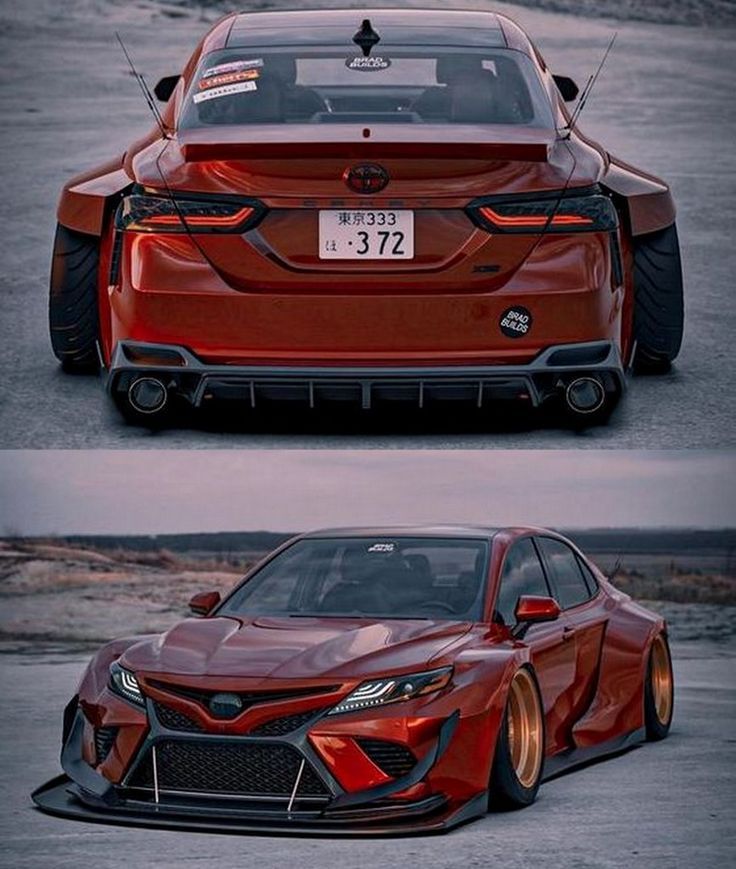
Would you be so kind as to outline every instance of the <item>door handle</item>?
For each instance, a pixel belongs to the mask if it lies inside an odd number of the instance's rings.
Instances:
[[[566,626],[563,630],[562,638],[563,642],[567,642],[574,639],[575,633],[575,628],[570,627]]]

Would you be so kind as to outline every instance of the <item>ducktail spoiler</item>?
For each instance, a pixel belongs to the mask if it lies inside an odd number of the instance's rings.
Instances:
[[[534,137],[529,129],[515,130],[507,137],[496,136],[493,140],[472,141],[472,137],[463,139],[460,131],[441,127],[442,134],[436,135],[416,126],[387,129],[385,124],[380,130],[372,128],[366,137],[364,130],[347,132],[337,141],[332,128],[330,137],[320,127],[310,126],[305,134],[304,127],[297,128],[281,127],[268,139],[246,128],[218,129],[216,139],[211,129],[188,130],[178,138],[182,156],[186,162],[223,161],[269,159],[339,158],[351,160],[362,160],[399,158],[428,159],[462,159],[496,161],[547,162],[555,133],[537,130]],[[452,140],[442,140],[449,132],[454,136]],[[297,138],[297,129],[301,130],[302,138]],[[477,138],[478,128],[471,128]],[[419,131],[424,141],[417,141]]]

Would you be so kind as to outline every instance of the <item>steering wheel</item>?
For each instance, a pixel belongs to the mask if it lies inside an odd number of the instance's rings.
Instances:
[[[455,615],[456,613],[455,609],[449,604],[443,601],[428,601],[419,605],[417,609],[422,610],[431,607],[435,608],[438,607],[442,608],[449,613]]]

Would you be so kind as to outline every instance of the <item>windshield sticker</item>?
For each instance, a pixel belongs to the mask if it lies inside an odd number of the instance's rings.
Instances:
[[[368,553],[379,553],[394,552],[396,547],[396,543],[376,543],[367,548]]]
[[[351,70],[367,72],[382,70],[389,68],[392,62],[388,58],[379,56],[372,56],[366,57],[360,56],[356,56],[347,59],[345,65]]]
[[[532,326],[533,320],[531,312],[523,306],[515,306],[504,311],[500,318],[499,325],[501,332],[508,337],[513,338],[520,338],[528,334]]]
[[[243,81],[249,81],[258,79],[260,74],[257,69],[221,74],[204,79],[199,82],[199,89],[202,90]]]
[[[253,92],[257,90],[257,84],[253,81],[242,82],[209,89],[200,93],[194,94],[193,99],[194,103],[199,103],[205,101],[238,93]]]
[[[250,60],[240,60],[219,64],[204,70],[201,77],[206,78],[216,75],[232,72],[237,72],[249,69],[263,68],[263,59],[252,59]]]

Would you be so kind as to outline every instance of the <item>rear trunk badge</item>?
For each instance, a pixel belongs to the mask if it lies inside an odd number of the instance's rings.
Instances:
[[[356,166],[347,168],[343,174],[343,180],[350,189],[356,193],[366,195],[374,194],[381,191],[388,185],[390,178],[388,172],[378,164],[361,164]]]

